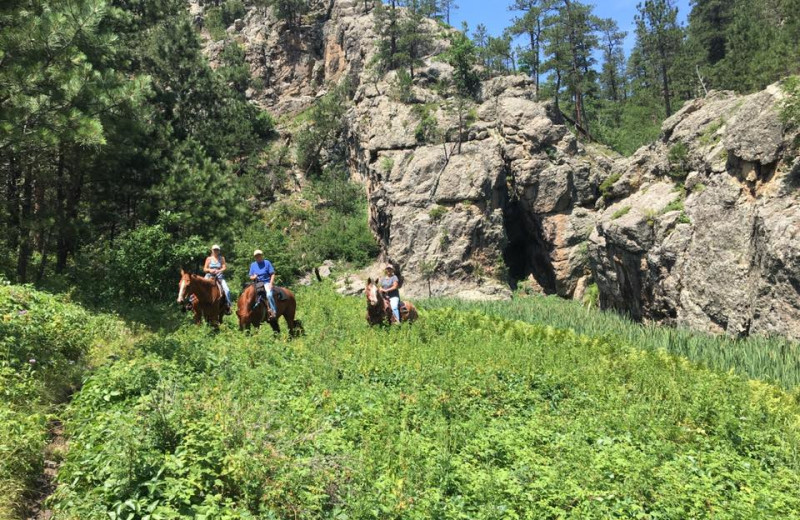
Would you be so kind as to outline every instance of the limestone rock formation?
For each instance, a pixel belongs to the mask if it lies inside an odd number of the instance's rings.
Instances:
[[[599,287],[601,304],[643,320],[655,320],[736,335],[763,333],[800,337],[800,163],[797,158],[797,132],[788,132],[777,113],[782,95],[779,85],[746,97],[718,91],[686,105],[664,123],[660,140],[623,159],[599,146],[580,142],[570,131],[554,103],[538,100],[533,84],[523,76],[502,77],[483,82],[481,98],[470,108],[475,120],[461,133],[451,102],[433,86],[453,73],[450,67],[435,57],[448,46],[444,37],[435,40],[405,102],[395,94],[395,73],[379,76],[371,69],[376,47],[373,16],[359,0],[319,0],[306,26],[288,27],[263,8],[252,9],[229,29],[229,35],[245,48],[251,71],[262,87],[248,92],[249,98],[276,114],[282,139],[290,145],[294,128],[288,122],[334,85],[347,79],[354,93],[345,119],[345,145],[351,173],[367,190],[371,226],[383,252],[381,260],[398,264],[406,281],[404,291],[410,295],[440,294],[487,298],[508,297],[513,280],[526,280],[539,292],[579,298],[593,282]],[[418,107],[425,106],[435,118],[445,142],[420,142]],[[213,66],[222,50],[221,42],[208,42],[207,51]],[[192,0],[194,16],[202,16],[202,7]],[[431,33],[443,35],[442,29],[431,22]]]
[[[776,85],[745,98],[729,93],[716,93],[690,103],[663,124],[661,139],[615,167],[624,173],[617,182],[631,188],[613,192],[630,194],[615,201],[600,215],[589,246],[592,269],[600,291],[603,306],[629,313],[637,319],[649,319],[732,335],[777,334],[800,338],[800,165],[796,147],[797,131],[787,132],[778,115],[783,92]]]

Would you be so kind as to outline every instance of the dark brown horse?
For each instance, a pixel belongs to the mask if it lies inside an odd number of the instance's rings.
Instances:
[[[296,318],[296,298],[292,291],[286,288],[276,287],[273,290],[276,305],[277,315],[273,320],[268,320],[268,302],[263,302],[256,309],[252,309],[257,299],[255,285],[251,284],[242,292],[238,300],[237,308],[240,330],[248,329],[252,326],[258,328],[266,321],[276,333],[280,332],[278,320],[283,315],[289,329],[290,336],[294,337],[304,333],[301,321]],[[283,292],[283,298],[279,297],[279,292]]]
[[[379,291],[378,286],[378,280],[373,281],[370,277],[367,282],[366,288],[367,310],[366,319],[371,326],[383,324],[391,324],[395,323],[394,316],[392,312],[388,297]],[[400,313],[401,323],[412,323],[418,319],[418,313],[414,305],[407,301],[400,304]]]
[[[194,323],[200,325],[204,317],[208,324],[217,329],[222,322],[227,306],[226,298],[214,280],[195,275],[181,270],[181,277],[179,285],[178,304],[184,304],[187,299],[191,299],[191,306],[194,316]]]

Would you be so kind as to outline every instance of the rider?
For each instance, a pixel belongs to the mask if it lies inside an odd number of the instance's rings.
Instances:
[[[221,250],[219,245],[215,244],[212,246],[210,256],[206,258],[203,270],[207,279],[216,279],[223,290],[226,302],[225,314],[231,314],[231,307],[232,301],[230,291],[224,277],[224,273],[227,269],[226,259],[220,253]]]
[[[385,265],[385,277],[380,282],[381,287],[380,292],[387,296],[389,300],[395,323],[400,323],[400,319],[399,304],[400,300],[399,289],[399,280],[394,271],[394,267],[390,264]]]
[[[273,286],[276,272],[271,262],[264,259],[262,250],[255,250],[254,255],[255,261],[251,264],[249,274],[250,280],[256,282],[256,288],[257,294],[265,290],[269,305],[269,315],[270,319],[274,319],[277,315],[277,311],[273,293]],[[253,306],[254,310],[262,300],[258,298],[256,302]]]

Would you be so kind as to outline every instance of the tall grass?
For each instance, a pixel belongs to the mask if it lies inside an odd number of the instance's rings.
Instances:
[[[732,370],[742,376],[774,383],[788,390],[800,387],[800,344],[785,339],[754,336],[743,339],[712,335],[680,328],[671,328],[653,324],[641,324],[617,313],[586,308],[578,303],[555,297],[519,297],[509,302],[468,302],[461,300],[442,298],[419,301],[421,308],[432,309],[450,308],[461,311],[476,311],[489,315],[570,330],[580,334],[618,340],[635,347],[650,350],[663,350],[702,364],[714,370],[727,371]]]
[[[298,291],[299,310],[309,335],[293,341],[265,330],[244,336],[229,321],[218,334],[188,325],[170,334],[152,335],[121,360],[98,369],[75,398],[65,418],[71,447],[59,474],[60,485],[55,502],[57,517],[87,520],[112,518],[411,519],[665,518],[798,518],[800,475],[798,404],[775,387],[697,366],[673,355],[634,348],[614,335],[577,335],[551,316],[547,325],[504,319],[475,310],[432,309],[436,302],[426,302],[420,321],[411,327],[369,328],[364,320],[364,299],[338,297],[327,284]]]

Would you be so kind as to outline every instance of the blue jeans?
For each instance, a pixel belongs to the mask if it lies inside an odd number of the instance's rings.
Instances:
[[[400,301],[399,297],[390,297],[389,302],[394,316],[397,323],[401,323],[400,322],[399,303]]]
[[[232,304],[232,299],[230,291],[223,274],[217,274],[216,277],[220,284],[224,292],[225,297],[229,306]],[[214,275],[210,273],[205,274],[205,278],[210,279],[214,278]]]
[[[277,309],[275,300],[271,284],[265,284],[265,288],[269,304],[273,312],[277,315]]]

